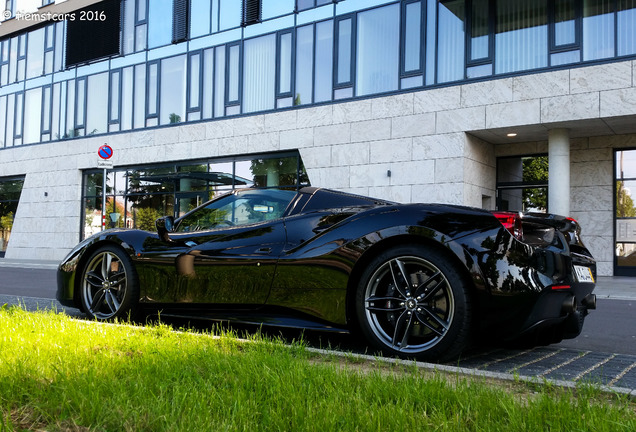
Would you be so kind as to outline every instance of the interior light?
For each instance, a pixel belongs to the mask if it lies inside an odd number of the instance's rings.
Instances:
[[[513,133],[515,132],[511,133],[507,133],[506,136],[510,138],[516,137],[517,135],[517,133]]]

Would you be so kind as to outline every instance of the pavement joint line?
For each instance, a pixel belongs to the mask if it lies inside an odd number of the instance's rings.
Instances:
[[[484,369],[494,364],[495,364],[515,358],[522,355],[527,354],[535,350],[537,348],[532,348],[532,349],[521,351],[510,356],[495,360],[488,362],[485,363],[479,366],[479,369]]]
[[[560,348],[557,350],[549,353],[543,356],[533,360],[529,361],[510,370],[507,372],[511,373],[522,368],[544,360],[564,351],[566,349]]]
[[[543,372],[537,375],[537,377],[543,378],[551,373],[564,366],[568,365],[573,362],[585,356],[591,352],[589,351],[585,351],[580,353],[579,354],[579,355],[568,360],[551,368],[550,368]]]
[[[611,360],[616,357],[616,354],[611,354],[610,356],[582,372],[580,374],[573,378],[573,381],[577,381],[582,378],[582,377],[595,370],[601,366],[605,364]]]
[[[621,379],[635,367],[636,367],[636,361],[626,368],[612,380],[608,383],[609,387],[613,385]]]

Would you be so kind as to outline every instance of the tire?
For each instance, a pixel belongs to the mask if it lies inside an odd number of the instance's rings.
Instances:
[[[372,346],[389,355],[428,361],[440,361],[456,357],[468,346],[471,321],[471,306],[467,284],[446,258],[432,250],[416,245],[406,245],[387,250],[372,260],[362,275],[356,293],[356,313],[360,330]]]
[[[121,249],[114,246],[103,246],[92,253],[82,271],[80,282],[80,292],[81,306],[89,318],[104,321],[118,319],[134,319],[137,312],[139,300],[139,287],[137,275],[130,259]]]

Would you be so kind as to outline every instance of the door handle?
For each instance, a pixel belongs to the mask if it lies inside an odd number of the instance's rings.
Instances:
[[[256,250],[258,251],[255,251],[259,254],[267,254],[271,253],[272,249],[273,248],[267,247],[262,247]]]

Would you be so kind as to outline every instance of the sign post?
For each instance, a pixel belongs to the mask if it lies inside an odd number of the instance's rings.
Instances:
[[[106,229],[106,196],[107,174],[107,170],[113,168],[113,161],[110,159],[113,155],[113,149],[109,145],[105,144],[98,149],[99,160],[97,164],[98,168],[103,168],[103,178],[102,201],[102,231]]]

